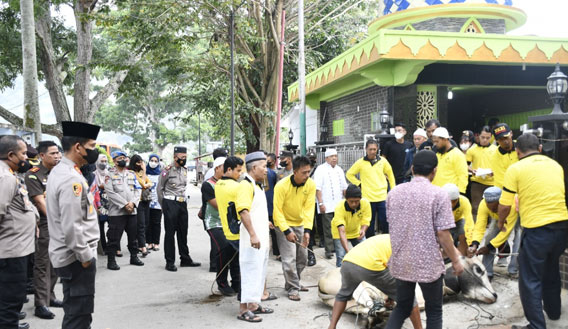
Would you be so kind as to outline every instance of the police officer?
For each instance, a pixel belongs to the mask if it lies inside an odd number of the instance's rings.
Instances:
[[[202,264],[194,262],[190,256],[187,242],[188,228],[188,216],[185,192],[187,181],[187,168],[185,168],[187,157],[187,151],[186,147],[176,146],[174,149],[174,163],[163,170],[158,183],[157,192],[158,199],[164,214],[164,221],[165,231],[164,248],[166,264],[166,270],[171,271],[177,271],[175,264],[175,239],[174,235],[177,234],[177,241],[181,260],[180,267],[196,267]]]
[[[90,193],[88,185],[79,168],[85,164],[95,163],[99,154],[95,147],[97,135],[101,127],[85,123],[62,121],[63,136],[61,140],[64,154],[61,160],[50,172],[46,192],[47,217],[50,237],[49,246],[49,256],[56,273],[62,280],[64,297],[63,308],[65,313],[62,325],[63,329],[71,328],[75,329],[90,328],[94,306],[94,301],[97,247],[100,235],[97,215],[94,202],[94,196]]]
[[[29,255],[34,253],[35,227],[38,216],[37,212],[28,198],[28,192],[22,179],[18,177],[16,173],[24,173],[31,167],[27,161],[26,144],[20,137],[11,135],[0,136],[0,184],[1,188],[0,197],[0,328],[29,328],[29,324],[25,323],[18,324],[19,320],[19,315],[26,298],[26,291],[27,269]]]
[[[52,141],[41,141],[37,148],[41,162],[26,173],[25,178],[25,183],[29,193],[29,197],[37,209],[40,217],[38,224],[39,235],[36,242],[35,261],[34,260],[33,274],[35,290],[34,299],[35,310],[34,314],[38,317],[44,319],[53,319],[56,315],[50,311],[48,306],[57,307],[63,307],[62,302],[55,299],[54,288],[57,281],[57,277],[49,259],[48,249],[49,243],[49,234],[47,220],[45,193],[48,176],[50,172],[61,159],[61,154],[56,144]]]
[[[293,157],[293,153],[289,151],[281,151],[280,153],[279,160],[279,164],[280,168],[277,171],[277,179],[278,181],[285,177],[290,176],[293,172],[292,163]]]
[[[109,170],[109,174],[105,179],[104,187],[109,201],[109,228],[107,232],[107,251],[108,261],[107,268],[111,270],[119,270],[120,268],[115,259],[117,250],[119,250],[122,235],[125,229],[128,237],[128,248],[130,252],[130,264],[143,267],[144,263],[137,256],[138,251],[137,238],[137,207],[140,200],[141,188],[133,171],[126,169],[126,154],[122,151],[115,151],[110,154],[116,167]]]

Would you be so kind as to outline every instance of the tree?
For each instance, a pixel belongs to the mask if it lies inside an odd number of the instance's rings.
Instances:
[[[41,141],[42,134],[38,98],[38,92],[37,83],[38,83],[36,50],[35,27],[33,4],[33,0],[20,0],[20,4],[22,21],[21,26],[22,54],[24,89],[24,126],[33,130],[35,134],[36,141]]]

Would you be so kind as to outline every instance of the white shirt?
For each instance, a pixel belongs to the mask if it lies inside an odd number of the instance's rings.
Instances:
[[[333,213],[337,203],[343,200],[343,192],[347,187],[344,171],[341,167],[337,165],[334,167],[327,163],[318,166],[314,174],[314,180],[316,184],[316,190],[321,191],[322,195],[322,200],[326,209],[326,213]],[[316,207],[319,214],[319,207]]]

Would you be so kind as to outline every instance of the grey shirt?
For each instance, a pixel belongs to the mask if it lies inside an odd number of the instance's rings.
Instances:
[[[109,174],[105,179],[105,183],[104,185],[109,203],[109,216],[133,215],[137,214],[137,208],[140,200],[141,192],[141,186],[138,184],[136,176],[133,171],[126,169],[119,171],[115,168],[113,168],[109,170]],[[130,202],[134,203],[135,207],[133,213],[128,213],[124,207]]]
[[[38,218],[38,212],[28,198],[28,192],[23,182],[23,178],[18,177],[5,162],[0,160],[0,247],[0,259],[21,257],[26,256],[34,252],[35,248],[35,242],[36,222]]]
[[[58,165],[54,167],[50,173],[47,185],[46,196],[47,217],[50,237],[49,248],[50,259],[54,268],[60,268],[68,265],[76,261],[87,262],[97,257],[97,247],[100,236],[98,221],[93,195],[89,190],[89,185],[74,162],[64,156]]]
[[[291,175],[293,172],[293,170],[292,169],[288,170],[285,168],[279,168],[277,171],[277,181],[279,181],[284,178]]]
[[[161,173],[157,189],[158,200],[161,206],[164,195],[169,196],[180,197],[184,197],[187,183],[187,168],[183,167],[178,167],[171,165],[164,169]]]

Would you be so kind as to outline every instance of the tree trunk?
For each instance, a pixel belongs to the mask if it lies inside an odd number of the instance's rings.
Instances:
[[[20,0],[21,18],[21,34],[22,44],[23,66],[24,92],[24,126],[32,130],[35,135],[35,143],[41,141],[42,134],[39,108],[38,101],[38,89],[37,85],[38,81],[37,66],[34,14],[34,7],[33,0]]]
[[[89,118],[90,110],[90,63],[92,55],[92,19],[87,16],[91,13],[92,0],[76,0],[74,4],[74,9],[77,34],[77,64],[75,76],[74,93],[74,117],[75,121],[90,122],[93,118]]]

